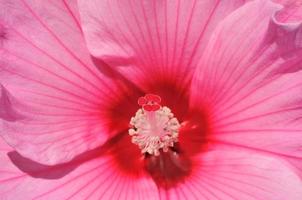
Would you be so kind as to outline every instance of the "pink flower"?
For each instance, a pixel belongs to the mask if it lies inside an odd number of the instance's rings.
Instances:
[[[0,135],[4,138],[0,142],[0,200],[59,199],[152,199],[253,200],[302,200],[302,73],[302,48],[301,1],[281,1],[257,0],[245,2],[240,0],[182,0],[178,1],[124,0],[82,0],[76,1],[0,0]],[[285,4],[284,9],[278,2]]]

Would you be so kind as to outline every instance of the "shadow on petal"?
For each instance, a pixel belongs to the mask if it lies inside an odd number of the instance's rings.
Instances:
[[[35,178],[50,179],[58,179],[64,177],[70,173],[82,164],[88,161],[96,158],[102,156],[104,156],[107,152],[112,146],[114,144],[125,134],[125,131],[117,134],[109,140],[103,145],[93,150],[88,151],[77,156],[69,162],[51,166],[47,165],[41,164],[30,159],[22,156],[18,152],[14,151],[7,153],[8,157],[17,168],[28,175]]]
[[[13,122],[19,120],[24,119],[24,116],[14,107],[21,107],[21,105],[9,92],[1,83],[0,86],[0,120],[1,118],[7,121]],[[1,34],[0,32],[0,36],[1,38]]]
[[[158,156],[154,156],[146,157],[145,162],[145,167],[158,186],[167,189],[173,187],[182,182],[188,177],[189,177],[192,171],[192,163],[190,158],[183,154],[179,154],[175,152],[171,151],[165,153],[163,152]]]
[[[186,116],[184,118],[181,129],[180,130],[179,137],[179,141],[180,151],[185,153],[191,157],[202,152],[207,151],[208,146],[207,148],[208,139],[212,137],[211,136],[212,129],[210,125],[211,124],[210,119],[208,115],[209,111],[196,108],[192,109],[190,109]]]
[[[36,162],[24,157],[17,152],[16,151],[12,151],[7,154],[10,159],[14,165],[20,169],[23,172],[35,178],[52,179],[58,179],[63,177],[72,171],[76,168],[76,164],[70,165],[72,164],[64,164],[52,166],[44,165]]]
[[[109,64],[103,60],[92,56],[91,58],[93,62],[99,71],[100,72],[104,75],[112,79],[119,80],[127,87],[132,89],[131,90],[135,93],[138,93],[140,97],[141,96],[147,92],[142,91],[141,88],[137,87],[131,80],[127,79],[127,77],[123,76],[115,67]],[[119,61],[117,57],[116,60],[117,63]],[[113,58],[112,58],[113,60],[115,59]],[[117,81],[116,84],[118,84]],[[121,84],[120,82],[119,84]]]

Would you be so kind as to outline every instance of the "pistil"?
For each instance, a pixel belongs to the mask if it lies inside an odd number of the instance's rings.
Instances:
[[[141,150],[142,154],[146,153],[157,156],[160,155],[160,150],[167,152],[169,148],[174,146],[174,145],[178,140],[178,135],[180,124],[171,111],[168,107],[160,105],[161,100],[159,96],[151,94],[147,94],[146,96],[142,97],[138,100],[138,104],[143,107],[137,111],[134,117],[131,118],[130,124],[129,135],[132,136],[132,143],[136,144]]]

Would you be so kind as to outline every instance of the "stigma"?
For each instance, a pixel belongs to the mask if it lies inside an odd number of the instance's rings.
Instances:
[[[132,139],[132,143],[136,144],[141,150],[141,154],[148,154],[157,156],[160,155],[161,149],[164,153],[168,151],[171,146],[172,148],[178,140],[180,125],[178,121],[168,107],[160,105],[162,99],[158,96],[153,94],[148,94],[138,99],[138,104],[142,107],[136,112],[135,116],[131,118],[130,123],[130,128],[128,132]]]

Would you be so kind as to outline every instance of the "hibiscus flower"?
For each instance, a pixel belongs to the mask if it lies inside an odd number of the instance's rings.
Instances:
[[[302,92],[302,48],[301,1],[239,0],[179,0],[175,1],[153,0],[0,0],[0,137],[0,200],[54,199],[58,200],[73,199],[154,199],[189,200],[193,199],[212,200],[302,200]]]

